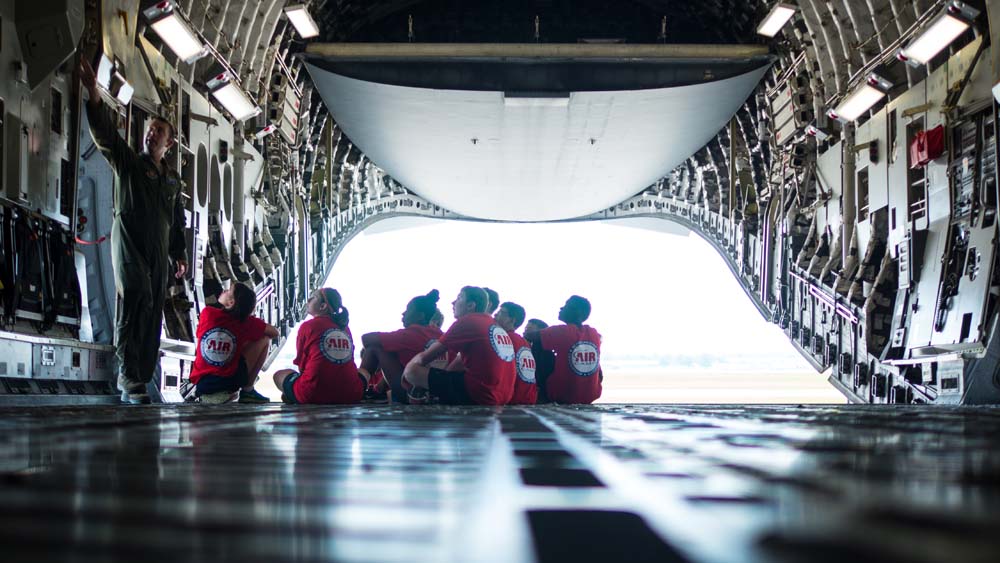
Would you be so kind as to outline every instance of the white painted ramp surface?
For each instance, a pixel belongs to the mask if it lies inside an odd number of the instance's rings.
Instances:
[[[341,76],[307,64],[315,83],[334,118],[350,139],[387,173],[424,198],[457,213],[477,218],[518,221],[544,221],[579,217],[615,205],[655,182],[705,145],[728,122],[764,76],[768,66],[729,79],[687,86],[629,91],[573,92],[566,98],[505,98],[502,92],[441,90],[380,84]]]

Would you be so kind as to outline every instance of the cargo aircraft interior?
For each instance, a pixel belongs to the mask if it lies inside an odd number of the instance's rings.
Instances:
[[[1000,69],[1000,0],[1,0],[0,15],[0,539],[3,561],[347,561],[994,562],[1000,558],[1000,277],[997,147]],[[725,263],[749,302],[846,401],[845,405],[564,404],[469,406],[363,403],[349,405],[195,404],[188,403],[203,311],[228,303],[237,285],[254,294],[253,316],[277,330],[258,356],[265,372],[315,304],[312,300],[350,240],[382,221],[397,218],[525,224],[636,220],[661,222],[704,239]],[[130,389],[116,341],[146,330],[152,380]],[[156,147],[158,130],[168,137],[161,162],[127,165],[115,158]],[[168,241],[128,217],[131,207],[173,229]],[[161,285],[162,321],[136,328],[120,320],[138,302],[137,319],[157,318]],[[172,190],[169,200],[134,195],[136,185]],[[121,404],[141,394],[153,404]],[[648,260],[670,260],[651,247]],[[678,263],[675,276],[697,275]]]

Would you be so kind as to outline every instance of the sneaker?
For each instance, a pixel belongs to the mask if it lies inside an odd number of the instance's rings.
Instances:
[[[151,404],[151,399],[147,391],[146,383],[138,382],[134,382],[126,378],[123,374],[119,374],[117,381],[118,389],[122,392],[120,401],[124,404]]]
[[[185,402],[197,402],[198,398],[197,393],[197,386],[189,380],[185,379],[179,384],[179,392]]]
[[[241,391],[238,402],[244,404],[261,404],[270,402],[269,398],[261,394],[254,389],[248,391],[246,390]]]
[[[407,397],[410,405],[418,405],[427,404],[430,400],[430,395],[427,389],[413,387],[407,391]]]
[[[136,405],[143,404],[151,404],[152,402],[151,398],[144,389],[138,392],[131,392],[123,393],[123,396],[127,394],[127,400],[128,404]]]
[[[387,389],[382,389],[378,387],[368,387],[364,389],[363,402],[376,403],[388,402],[388,394]]]
[[[198,396],[198,402],[205,404],[222,404],[232,402],[238,399],[239,392],[228,392],[225,391],[217,393],[205,394]]]

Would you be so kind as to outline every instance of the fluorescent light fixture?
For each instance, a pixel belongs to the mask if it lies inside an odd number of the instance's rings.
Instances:
[[[96,76],[98,84],[106,89],[109,87],[115,68],[114,62],[108,57],[102,53],[96,69]]]
[[[808,136],[815,137],[819,141],[824,141],[830,136],[829,132],[812,124],[807,126],[805,132]]]
[[[570,101],[570,97],[569,93],[537,93],[515,92],[504,92],[504,107],[519,108],[564,108],[568,107]]]
[[[784,27],[794,14],[796,10],[795,6],[784,3],[777,3],[770,11],[756,30],[756,33],[763,36],[773,37]]]
[[[149,22],[151,27],[171,50],[182,60],[187,63],[191,63],[206,54],[207,49],[198,36],[181,16],[171,0],[165,0],[144,11],[144,15]]]
[[[284,12],[302,38],[311,38],[319,35],[319,30],[317,25],[309,13],[305,4],[295,4],[284,8]]]
[[[854,121],[885,97],[893,85],[880,76],[872,73],[862,85],[850,94],[834,109],[829,112],[827,116],[842,122]]]
[[[268,136],[277,130],[276,126],[272,124],[268,124],[267,126],[263,128],[255,134],[255,138],[260,139],[264,138],[264,137]]]
[[[117,91],[113,90],[116,99],[123,105],[128,105],[130,102],[134,93],[134,88],[120,75],[116,75],[116,79],[120,79],[120,82],[116,82],[116,87]]]
[[[925,65],[971,26],[980,11],[956,1],[949,4],[920,34],[898,53],[898,58],[908,63],[915,63],[921,65]]]
[[[226,71],[215,76],[206,83],[213,97],[238,121],[243,121],[260,113],[260,109],[234,80],[231,74]]]
[[[120,103],[127,106],[130,102],[134,93],[134,89],[130,84],[122,73],[120,61],[110,59],[108,56],[102,53],[96,69],[97,84]]]

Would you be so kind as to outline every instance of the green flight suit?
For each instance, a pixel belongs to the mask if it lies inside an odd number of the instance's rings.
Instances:
[[[177,173],[168,169],[161,176],[149,154],[135,152],[118,133],[108,109],[102,103],[96,110],[87,103],[87,116],[95,143],[117,174],[119,181],[113,197],[112,262],[117,298],[115,321],[115,347],[120,373],[129,385],[145,384],[151,380],[158,362],[166,287],[171,271],[168,257],[177,260],[186,260],[183,205],[181,195],[182,183]]]

